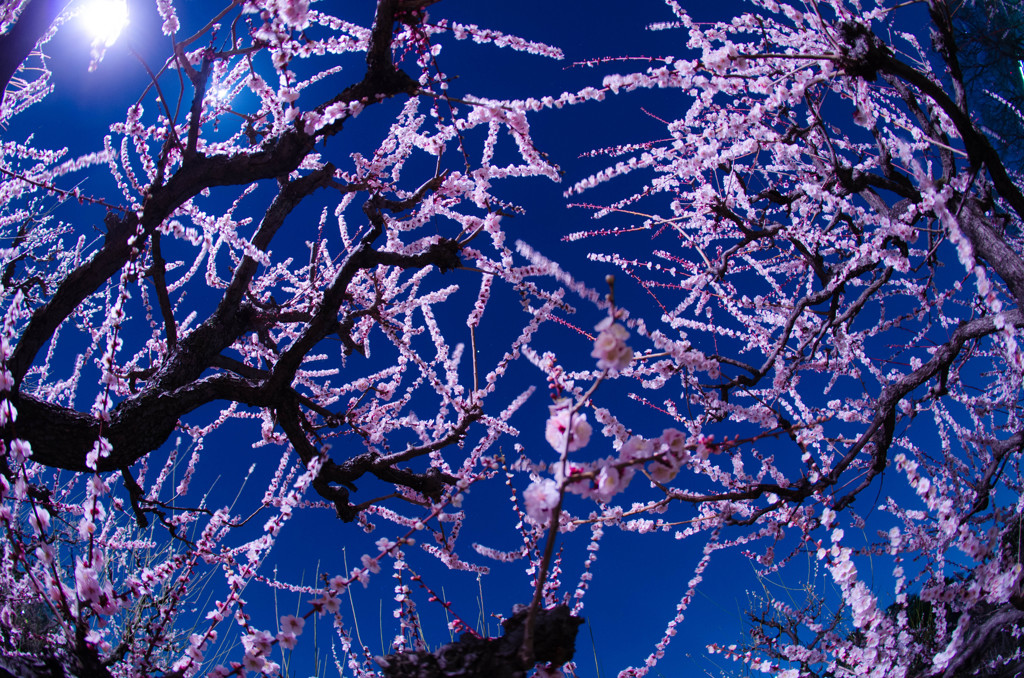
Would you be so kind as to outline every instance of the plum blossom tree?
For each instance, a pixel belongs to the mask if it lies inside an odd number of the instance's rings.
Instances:
[[[3,325],[0,344],[4,455],[0,469],[2,671],[15,675],[232,675],[281,673],[285,651],[302,651],[311,627],[330,621],[340,645],[339,668],[358,675],[572,675],[573,644],[604,534],[614,528],[680,543],[698,558],[663,636],[626,676],[645,675],[665,657],[714,558],[749,558],[764,576],[791,576],[785,565],[807,558],[825,575],[803,606],[771,600],[753,611],[749,642],[709,648],[769,675],[1014,675],[1022,667],[1021,412],[1024,194],[978,122],[958,61],[952,6],[946,2],[754,1],[755,11],[718,23],[696,22],[675,0],[666,1],[673,20],[651,28],[683,31],[679,52],[623,74],[617,57],[591,63],[609,74],[579,93],[500,101],[463,92],[439,64],[444,42],[460,38],[557,58],[557,48],[427,15],[431,0],[381,0],[361,24],[300,0],[237,0],[198,20],[156,1],[170,52],[160,64],[143,63],[149,85],[93,150],[81,156],[10,137],[0,149]],[[508,243],[503,220],[520,209],[497,192],[498,179],[559,174],[532,140],[528,115],[643,89],[666,90],[666,134],[593,152],[616,163],[569,187],[569,200],[639,178],[641,189],[587,202],[602,225],[565,236],[620,272],[605,295],[524,242]],[[442,598],[409,562],[421,550],[453,569],[483,571],[485,561],[526,562],[532,593],[492,640],[471,631],[440,649],[425,646],[415,600]],[[289,524],[326,509],[347,523],[391,526],[353,569],[333,563],[313,587],[267,576],[273,545]],[[216,431],[248,424],[255,446],[280,450],[280,464],[254,506],[240,507],[200,484]],[[5,35],[36,37],[0,103],[4,128],[48,104],[51,74],[40,54],[53,24],[28,22],[39,0],[4,4]],[[394,567],[399,632],[390,655],[376,657],[355,638],[341,608],[352,587],[381,575],[385,563]],[[507,551],[476,543],[474,559],[456,553],[469,490],[505,481],[511,489],[519,547]],[[524,360],[535,365],[554,399],[545,425],[519,431],[515,416],[533,391],[507,397],[498,384]],[[494,364],[478,365],[475,335],[503,292],[525,312]],[[271,621],[248,601],[259,583],[303,596],[300,611]],[[387,119],[376,137],[342,153],[330,144],[374,116]],[[567,580],[569,533],[587,529],[575,584]],[[533,346],[550,320],[581,329],[568,340]],[[106,173],[111,189],[75,188],[76,176]],[[194,598],[207,580],[217,589],[209,601]],[[103,219],[99,238],[82,225]]]
[[[591,258],[611,263],[642,288],[651,306],[621,311],[622,322],[646,345],[619,375],[636,383],[633,397],[668,415],[678,427],[656,436],[599,404],[600,391],[587,402],[619,456],[570,468],[560,481],[607,504],[585,520],[640,530],[676,530],[678,538],[703,540],[705,556],[655,652],[630,675],[646,674],[672,640],[712,553],[740,546],[767,577],[806,553],[831,580],[811,582],[806,606],[768,599],[753,615],[749,643],[710,648],[755,669],[785,676],[894,675],[1017,675],[1024,664],[1020,640],[1024,608],[1019,540],[1021,503],[1021,305],[1024,300],[1021,177],[1010,170],[985,133],[958,60],[954,2],[754,2],[756,11],[718,23],[700,23],[671,0],[675,20],[652,28],[682,31],[696,58],[657,58],[642,72],[608,74],[603,87],[614,94],[650,87],[680,91],[686,103],[668,118],[663,138],[598,150],[617,163],[571,187],[570,196],[592,191],[627,174],[649,176],[640,191],[591,207],[596,217],[631,221],[567,236],[591,244]],[[627,510],[600,490],[613,468],[623,489],[626,469],[644,470],[653,496]],[[611,237],[616,249],[604,255],[598,243]],[[630,247],[623,240],[642,236],[646,245]],[[669,513],[652,521],[633,516]],[[852,530],[879,536],[858,540]]]
[[[518,209],[492,193],[492,182],[507,177],[558,175],[532,143],[525,113],[472,98],[448,97],[449,77],[437,67],[442,42],[455,37],[556,58],[557,49],[451,21],[428,22],[424,0],[382,0],[356,23],[298,0],[230,1],[210,16],[179,15],[172,1],[155,3],[169,50],[158,64],[138,55],[148,82],[137,101],[84,156],[44,148],[37,139],[4,141],[0,185],[4,233],[2,374],[4,582],[4,668],[15,675],[65,671],[77,675],[226,675],[279,670],[271,654],[300,644],[305,621],[317,613],[336,619],[347,662],[359,673],[378,667],[352,643],[338,613],[345,587],[380,572],[383,559],[402,561],[418,527],[437,534],[436,555],[459,566],[446,525],[462,516],[447,510],[473,483],[495,474],[488,449],[500,436],[514,433],[509,420],[523,399],[488,406],[497,382],[559,300],[530,286],[531,272],[505,243],[500,220]],[[315,506],[330,507],[340,520],[368,524],[373,514],[396,522],[402,534],[348,572],[333,568],[320,587],[271,583],[310,598],[307,609],[272,624],[250,622],[244,595],[286,522]],[[205,439],[235,419],[251,425],[255,445],[281,448],[280,465],[256,507],[264,529],[242,537],[254,507],[243,513],[191,485],[201,473]],[[44,49],[63,18],[59,2],[4,2],[5,43],[23,68],[7,73],[0,119],[5,129],[44,105],[53,88]],[[468,271],[479,291],[455,328],[470,340],[496,284],[504,284],[538,306],[506,340],[505,354],[493,365],[462,366],[463,344],[449,345],[453,330],[437,318],[459,286],[438,275],[457,269]],[[373,142],[337,155],[327,145],[369,108],[390,119]],[[221,577],[220,595],[194,618],[174,626],[213,571]],[[238,623],[242,646],[219,666],[208,658],[224,628]],[[74,176],[109,173],[110,188],[76,189]],[[368,477],[392,489],[383,499],[356,489]],[[42,609],[46,624],[18,623],[27,608]],[[114,39],[94,44],[93,69]],[[524,662],[568,660],[529,651]],[[411,518],[386,506],[412,506]],[[547,614],[533,610],[531,625]]]

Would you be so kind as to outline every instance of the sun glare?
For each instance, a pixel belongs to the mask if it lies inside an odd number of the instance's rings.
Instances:
[[[91,35],[95,43],[99,43],[107,47],[111,46],[128,23],[128,8],[125,0],[90,0],[80,10],[79,17],[85,30]]]

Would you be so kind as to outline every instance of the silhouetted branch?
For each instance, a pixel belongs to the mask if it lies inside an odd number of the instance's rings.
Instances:
[[[509,619],[503,622],[504,632],[500,638],[481,638],[475,634],[465,632],[456,642],[445,645],[433,652],[423,651],[412,651],[389,655],[379,661],[385,678],[441,678],[459,676],[486,676],[490,678],[524,678],[537,662],[559,666],[570,660],[574,656],[577,630],[584,620],[571,615],[568,605],[560,605],[553,608],[537,611],[534,647],[535,662],[525,664],[519,656],[527,613],[526,609],[520,609]]]

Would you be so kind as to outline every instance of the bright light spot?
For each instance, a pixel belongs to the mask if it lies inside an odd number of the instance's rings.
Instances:
[[[85,30],[93,37],[93,44],[109,47],[115,42],[118,36],[128,23],[128,11],[126,0],[92,0],[83,6],[79,13],[79,17]]]
[[[230,103],[230,89],[218,83],[211,86],[206,95],[208,102],[215,106],[218,106]]]

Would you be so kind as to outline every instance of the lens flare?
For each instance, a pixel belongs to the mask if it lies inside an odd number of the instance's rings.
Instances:
[[[106,47],[113,45],[119,35],[128,23],[128,8],[125,0],[92,0],[82,7],[79,14],[79,18],[85,30],[92,36],[94,45]]]

